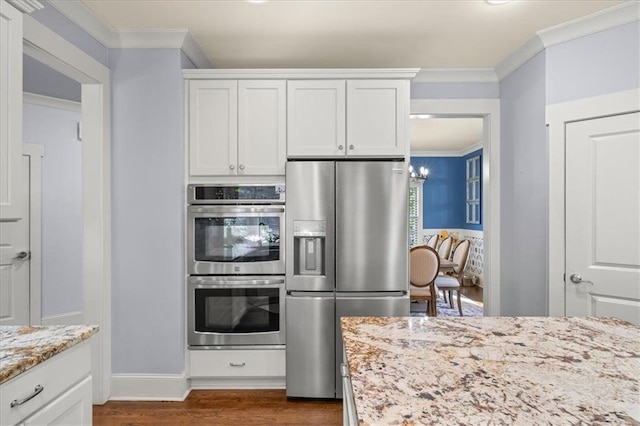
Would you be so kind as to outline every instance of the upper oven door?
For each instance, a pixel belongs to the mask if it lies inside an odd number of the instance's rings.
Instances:
[[[188,221],[188,272],[192,275],[225,274],[243,274],[247,275],[270,274],[285,274],[284,237],[284,206],[189,206]]]

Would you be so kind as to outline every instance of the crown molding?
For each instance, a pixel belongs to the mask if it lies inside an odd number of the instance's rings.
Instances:
[[[37,0],[7,0],[7,2],[15,7],[15,8],[24,13],[31,13],[37,10],[43,9],[45,7]]]
[[[23,92],[23,101],[24,103],[65,110],[70,111],[77,112],[81,112],[81,103],[74,101],[37,94],[29,92]]]
[[[88,8],[80,1],[56,0],[47,0],[51,5],[107,48],[175,48],[182,49],[186,56],[199,68],[210,68],[214,65],[188,29],[128,29],[118,30],[101,20]]]
[[[419,70],[418,68],[409,68],[385,69],[381,68],[363,69],[356,68],[334,69],[324,69],[320,68],[312,69],[286,69],[205,69],[183,70],[183,75],[185,79],[295,79],[405,79],[409,80],[415,77]]]
[[[538,31],[528,39],[517,49],[496,66],[496,73],[499,79],[502,80],[545,48],[599,32],[632,22],[640,20],[640,2],[634,0],[599,11],[589,15]]]
[[[640,20],[640,2],[634,0],[611,7],[584,17],[570,21],[548,28],[541,30],[536,33],[540,38],[545,48],[581,37],[609,29],[632,22]]]
[[[467,68],[469,69],[461,68],[457,69],[453,68],[422,68],[412,81],[415,83],[485,83],[489,82],[496,83],[499,81],[496,72],[493,68]]]
[[[457,151],[410,151],[410,156],[417,157],[462,157],[484,147],[483,141],[480,141],[461,150]]]
[[[460,151],[459,150],[460,156],[465,156],[473,152],[484,148],[484,144],[483,141],[480,141],[476,143]]]

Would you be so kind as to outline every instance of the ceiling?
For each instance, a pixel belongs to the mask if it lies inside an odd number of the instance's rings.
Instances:
[[[216,68],[353,68],[493,68],[537,31],[611,7],[625,1],[569,0],[523,0],[501,5],[491,5],[482,0],[274,0],[259,4],[236,0],[84,0],[84,4],[102,21],[115,29],[189,29],[203,48]]]
[[[412,116],[410,121],[411,131],[411,152],[419,151],[423,152],[428,151],[438,151],[459,152],[483,140],[483,118],[418,118]]]
[[[216,68],[452,68],[493,69],[536,32],[626,2],[622,0],[518,0],[504,5],[491,5],[483,0],[272,0],[259,4],[237,0],[82,0],[97,18],[115,30],[189,29]],[[411,151],[461,151],[482,140],[482,120],[477,118],[411,119]]]

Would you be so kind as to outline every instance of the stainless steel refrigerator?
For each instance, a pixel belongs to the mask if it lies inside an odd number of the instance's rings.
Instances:
[[[405,163],[400,161],[289,161],[286,166],[286,343],[286,393],[290,397],[327,398],[342,398],[342,383],[339,368],[342,361],[342,341],[339,318],[343,316],[409,316],[408,277],[408,179]]]

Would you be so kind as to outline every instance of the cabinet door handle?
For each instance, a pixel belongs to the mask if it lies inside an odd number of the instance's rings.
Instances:
[[[354,150],[354,146],[352,143],[350,146],[349,144],[349,149],[352,150]]]
[[[18,399],[13,400],[10,404],[11,408],[22,405],[30,400],[39,394],[44,390],[44,387],[40,385],[37,385],[34,389],[33,393],[27,397],[23,399],[18,400]]]
[[[339,150],[343,150],[344,149],[343,145],[339,145],[338,148]]]
[[[236,167],[232,164],[230,164],[229,167],[230,170],[234,170],[235,168]]]
[[[239,165],[239,169],[242,170],[244,170],[245,166],[244,168],[244,165]]]
[[[245,362],[236,363],[232,362],[230,362],[229,365],[233,367],[244,367],[246,365]]]

